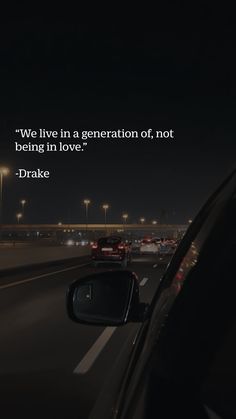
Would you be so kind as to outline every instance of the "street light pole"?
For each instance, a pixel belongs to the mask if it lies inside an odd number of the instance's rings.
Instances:
[[[17,213],[16,216],[18,224],[19,224],[20,220],[22,217],[23,216],[22,213]]]
[[[87,238],[88,226],[88,205],[92,202],[88,199],[84,199],[83,203],[85,204],[86,212],[86,236]]]
[[[122,215],[123,221],[123,228],[125,228],[125,224],[126,224],[128,218],[128,214],[126,213]]]
[[[3,201],[3,173],[4,172],[0,171],[0,224],[2,224],[2,207],[3,203],[2,205]]]
[[[9,173],[9,169],[5,167],[0,167],[0,224],[4,223],[3,222],[3,180],[4,176],[8,175]]]
[[[109,205],[108,204],[104,204],[102,207],[104,210],[105,226],[105,229],[107,233],[107,210],[109,209]]]
[[[22,207],[22,216],[24,219],[24,209],[26,202],[25,198],[24,200],[23,198],[20,202]]]

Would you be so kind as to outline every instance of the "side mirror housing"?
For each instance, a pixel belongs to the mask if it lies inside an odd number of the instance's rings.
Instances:
[[[120,271],[108,271],[96,274],[90,275],[84,278],[77,280],[70,285],[67,294],[67,309],[69,317],[74,321],[81,323],[100,325],[113,326],[123,325],[129,321],[140,322],[144,320],[147,314],[148,305],[139,302],[139,287],[136,274],[130,271]]]

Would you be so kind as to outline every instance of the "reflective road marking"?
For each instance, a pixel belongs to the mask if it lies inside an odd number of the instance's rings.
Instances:
[[[73,372],[76,374],[83,374],[87,373],[109,340],[116,329],[116,327],[106,327],[105,329],[92,346],[77,366],[74,370]]]
[[[41,278],[54,275],[60,273],[75,269],[89,265],[89,263],[85,263],[85,264],[78,265],[60,270],[44,274],[40,275],[34,277],[19,281],[16,281],[9,284],[1,285],[0,286],[0,290],[3,289],[5,289],[19,285],[33,281]]]

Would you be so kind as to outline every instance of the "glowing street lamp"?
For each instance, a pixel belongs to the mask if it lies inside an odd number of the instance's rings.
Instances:
[[[140,221],[142,225],[145,221],[145,218],[141,217],[143,218],[140,218]]]
[[[153,225],[156,225],[157,223],[156,219],[155,221],[154,219],[152,222]]]
[[[24,199],[23,198],[20,202],[20,203],[22,207],[22,217],[24,217],[24,208],[27,201]]]
[[[103,204],[102,207],[104,210],[104,214],[105,228],[107,228],[107,210],[109,209],[109,205],[107,204]]]
[[[122,215],[123,222],[123,228],[125,228],[124,224],[125,225],[127,223],[128,215],[129,214],[125,213]]]
[[[7,167],[0,167],[0,224],[2,223],[3,207],[3,178],[8,175],[10,171],[9,170]]]
[[[19,224],[20,220],[23,216],[23,214],[21,213],[17,213],[16,216],[18,224]]]
[[[88,222],[88,205],[92,202],[88,199],[84,199],[83,203],[85,204],[86,212],[86,234],[87,236]]]
[[[128,213],[127,215],[126,213],[122,215],[122,217],[125,223],[126,223],[128,218]]]

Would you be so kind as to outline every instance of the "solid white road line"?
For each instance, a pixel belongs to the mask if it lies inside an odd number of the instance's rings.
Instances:
[[[85,264],[77,265],[67,268],[63,269],[48,273],[40,275],[30,278],[19,281],[16,281],[9,284],[0,285],[0,290],[12,287],[26,283],[42,278],[49,276],[50,276],[67,271],[75,269],[89,265],[89,263],[83,263]]]
[[[116,327],[106,327],[105,329],[98,338],[89,350],[85,355],[77,366],[74,370],[73,373],[78,374],[83,374],[87,373],[109,340],[116,329]]]
[[[143,286],[145,285],[149,278],[145,277],[144,277],[140,283],[140,284],[138,285]]]

